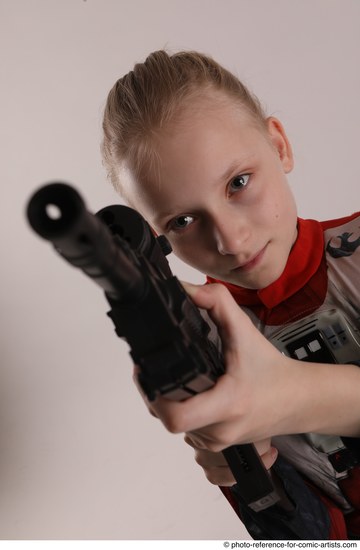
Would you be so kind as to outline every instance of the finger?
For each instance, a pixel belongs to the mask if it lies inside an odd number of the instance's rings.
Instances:
[[[267,438],[262,440],[256,441],[256,443],[254,444],[259,455],[261,456],[268,452],[271,448],[271,438]]]
[[[185,434],[184,439],[185,443],[186,443],[194,449],[205,449],[205,448],[201,439],[200,439],[193,434]]]
[[[261,459],[264,465],[267,470],[270,470],[276,461],[278,454],[278,450],[273,447],[271,447],[269,451],[268,451],[262,455],[261,454]]]
[[[229,466],[225,459],[224,455],[221,453],[213,453],[209,451],[199,450],[195,450],[194,457],[196,462],[205,469],[216,468],[224,468],[229,469]]]
[[[220,486],[226,486],[230,487],[234,485],[236,481],[229,467],[216,467],[214,468],[204,469],[205,475],[209,482],[215,485]]]
[[[151,415],[155,418],[159,419],[158,415],[156,413],[152,408],[151,406],[148,406],[148,410]]]
[[[202,467],[207,478],[212,484],[226,486],[233,486],[236,482],[235,478],[232,472],[221,453],[211,453],[207,451],[197,450],[195,453],[195,461]],[[269,470],[273,465],[277,457],[277,449],[272,448],[261,457],[265,467]]]
[[[194,432],[205,427],[211,428],[215,425],[220,427],[216,432],[220,435],[223,428],[222,422],[218,420],[223,418],[227,420],[227,424],[224,424],[224,432],[225,436],[229,431],[229,437],[232,426],[231,424],[231,411],[229,411],[229,402],[236,403],[237,407],[236,414],[236,422],[239,423],[241,417],[239,402],[243,405],[244,413],[246,412],[247,400],[236,394],[233,383],[222,375],[217,381],[215,386],[204,392],[196,395],[184,401],[179,402],[167,400],[163,397],[158,397],[151,405],[154,411],[171,433],[176,433]],[[224,442],[225,443],[229,442],[226,436]],[[236,425],[234,415],[234,427]]]
[[[202,468],[208,481],[215,485],[231,486],[235,484],[236,481],[222,453],[214,453],[204,450],[195,448],[195,460]],[[191,437],[185,436],[185,441],[193,447],[193,443]]]
[[[221,452],[218,453],[209,451],[205,449],[199,448],[196,445],[193,440],[193,437],[185,434],[184,441],[194,449],[195,453],[195,459],[197,463],[203,467],[228,467],[228,464],[224,456]]]
[[[238,348],[239,332],[239,323],[243,323],[252,328],[253,326],[249,319],[236,302],[226,287],[220,284],[200,285],[195,285],[187,283],[183,283],[185,289],[196,305],[207,310],[210,316],[217,326],[222,338],[224,344],[226,344],[230,350]]]

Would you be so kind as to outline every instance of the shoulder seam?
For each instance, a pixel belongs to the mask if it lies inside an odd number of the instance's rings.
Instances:
[[[340,218],[334,219],[333,220],[321,221],[320,223],[324,231],[331,228],[340,226],[355,219],[360,216],[360,212],[356,212],[351,215]]]

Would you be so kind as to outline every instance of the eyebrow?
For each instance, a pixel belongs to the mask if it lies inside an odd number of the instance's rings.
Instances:
[[[254,153],[240,160],[236,160],[231,163],[230,167],[227,168],[222,175],[218,181],[228,181],[232,175],[236,172],[237,172],[236,176],[237,175],[244,173],[245,168],[252,157],[254,157]]]

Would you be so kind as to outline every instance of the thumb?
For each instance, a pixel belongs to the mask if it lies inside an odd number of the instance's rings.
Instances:
[[[195,304],[200,308],[206,309],[210,317],[216,325],[222,340],[223,344],[227,346],[227,351],[235,351],[239,345],[239,338],[242,332],[241,327],[247,330],[255,331],[255,327],[247,316],[241,309],[225,286],[216,283],[207,285],[195,285],[188,283],[182,283],[186,291],[192,299]]]

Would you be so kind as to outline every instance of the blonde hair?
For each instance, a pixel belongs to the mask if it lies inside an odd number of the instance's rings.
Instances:
[[[156,151],[154,147],[154,139],[165,125],[174,119],[182,107],[191,104],[191,100],[209,91],[219,91],[238,102],[248,113],[257,125],[264,128],[266,116],[259,101],[239,79],[208,56],[193,51],[181,52],[170,55],[163,49],[150,54],[144,62],[136,64],[133,70],[118,80],[109,93],[104,111],[103,124],[104,137],[101,148],[104,164],[110,179],[116,190],[121,194],[122,190],[119,175],[121,165],[126,161],[138,178],[147,169],[151,169],[156,161]]]

